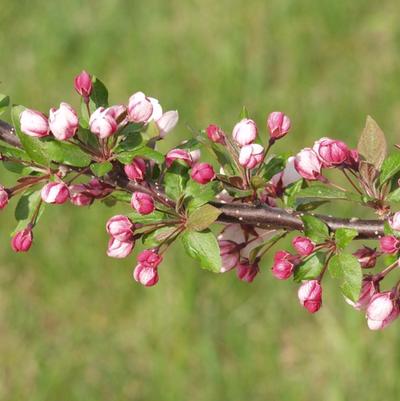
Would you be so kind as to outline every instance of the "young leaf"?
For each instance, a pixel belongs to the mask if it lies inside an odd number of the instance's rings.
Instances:
[[[294,279],[296,282],[300,282],[303,280],[309,280],[316,279],[321,273],[325,263],[326,255],[324,252],[316,252],[316,253],[307,258],[305,261],[296,266],[294,273]]]
[[[399,153],[396,153],[389,155],[383,162],[381,169],[380,176],[380,184],[382,185],[394,175],[398,172],[400,171],[400,155]]]
[[[22,145],[24,149],[31,159],[41,165],[45,166],[49,166],[50,162],[44,143],[40,139],[29,136],[21,132],[20,127],[20,115],[25,109],[25,107],[18,105],[12,107],[12,111],[11,114],[14,127],[17,135],[20,140]]]
[[[186,226],[188,230],[202,231],[207,228],[213,223],[215,222],[218,217],[221,213],[221,211],[210,204],[206,204],[193,211],[189,216]]]
[[[79,167],[84,167],[88,166],[91,160],[90,156],[82,150],[76,145],[69,143],[53,140],[45,141],[44,140],[43,144],[49,158],[54,161],[60,163],[72,166]]]
[[[0,94],[0,116],[7,110],[9,106],[10,100],[9,96],[3,95],[5,94]]]
[[[387,148],[386,140],[383,132],[371,116],[367,116],[365,128],[364,129],[359,140],[357,148],[358,152],[363,156],[367,162],[375,166],[376,169],[379,170],[386,156]]]
[[[335,239],[336,245],[340,251],[345,249],[358,234],[357,230],[353,229],[344,228],[340,228],[336,230],[335,235]]]
[[[189,211],[194,210],[199,207],[208,202],[215,199],[216,195],[222,191],[221,185],[218,181],[214,181],[207,183],[209,184],[202,185],[193,180],[188,180],[185,190],[186,198],[186,206]]]
[[[163,154],[159,152],[148,147],[143,146],[145,147],[140,147],[132,151],[130,151],[122,152],[117,155],[117,159],[123,164],[127,164],[131,163],[134,157],[141,157],[147,159],[153,160],[157,163],[161,164],[164,162],[164,158]]]
[[[133,223],[146,225],[148,224],[152,224],[164,222],[168,221],[169,216],[162,212],[156,211],[155,211],[150,214],[146,215],[140,215],[139,213],[133,212],[128,214],[128,216],[131,220]]]
[[[310,215],[302,216],[302,220],[304,224],[304,231],[305,235],[317,243],[322,242],[329,238],[329,231],[328,227],[324,222],[319,219],[315,217]]]
[[[243,106],[240,114],[240,119],[247,119],[249,118],[249,114],[247,109],[246,106]]]
[[[100,163],[95,163],[90,165],[90,168],[94,175],[95,175],[98,177],[102,177],[112,170],[113,166],[111,162],[107,161]]]
[[[180,198],[184,191],[186,183],[189,178],[187,167],[182,165],[178,162],[174,162],[170,168],[167,171],[164,176],[164,184],[166,195],[173,199],[177,200]]]
[[[387,200],[390,202],[400,202],[400,188],[398,188],[392,192],[388,195]]]
[[[176,229],[176,227],[172,226],[168,226],[170,227],[163,227],[155,230],[150,233],[143,235],[142,240],[143,245],[150,248],[159,246],[162,242],[163,242],[170,236],[171,236]]]
[[[108,107],[108,91],[102,81],[100,81],[97,77],[93,76],[92,79],[92,91],[90,97],[91,100],[94,104],[96,108],[103,107]]]
[[[203,269],[206,269],[216,273],[220,272],[221,266],[221,259],[219,246],[215,235],[208,229],[201,232],[186,230],[182,236],[182,242],[188,255],[199,261]]]
[[[15,217],[18,222],[17,226],[11,235],[14,235],[18,231],[26,227],[31,221],[41,201],[41,190],[33,191],[35,190],[31,190],[24,193],[20,198],[18,202],[14,213]],[[42,214],[44,210],[44,204],[42,203],[38,214],[35,221],[38,221]]]
[[[340,287],[344,296],[355,302],[358,300],[360,294],[362,279],[362,273],[361,269],[360,264],[357,259],[352,254],[342,254],[334,255],[331,259],[329,263],[328,268],[332,276],[337,279],[341,281]]]

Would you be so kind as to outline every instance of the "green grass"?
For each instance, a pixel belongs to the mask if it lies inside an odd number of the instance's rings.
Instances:
[[[264,400],[297,401],[398,400],[400,361],[399,322],[380,334],[367,331],[364,317],[346,305],[334,285],[325,286],[325,307],[314,317],[299,308],[295,284],[274,281],[268,270],[272,259],[263,261],[263,273],[251,286],[238,281],[234,274],[212,275],[186,259],[178,243],[161,268],[159,286],[145,290],[130,278],[135,259],[117,261],[105,258],[106,236],[103,223],[116,211],[100,206],[83,209],[66,206],[49,208],[35,234],[35,245],[27,256],[11,253],[8,234],[14,225],[11,207],[1,213],[0,320],[0,400],[42,401],[159,400],[165,401]],[[244,103],[262,128],[268,112],[279,108],[292,116],[293,130],[290,136],[277,144],[278,150],[295,152],[323,134],[343,139],[354,147],[368,112],[373,116],[395,144],[400,130],[400,30],[397,1],[225,0],[157,0],[137,1],[110,0],[53,2],[34,0],[2,0],[0,7],[0,92],[10,94],[14,102],[45,110],[63,100],[79,104],[71,84],[74,76],[84,67],[108,83],[112,102],[125,102],[134,91],[141,90],[160,99],[165,108],[178,108],[182,119],[177,130],[166,140],[165,149],[188,137],[188,126],[198,129],[214,121],[230,132]],[[2,170],[0,182],[10,182],[11,177]]]

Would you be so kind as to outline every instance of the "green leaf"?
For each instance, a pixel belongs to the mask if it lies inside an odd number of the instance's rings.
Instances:
[[[88,129],[82,128],[84,127],[79,127],[77,135],[82,142],[90,147],[94,149],[97,149],[99,145],[97,137]]]
[[[325,204],[329,202],[326,200],[316,200],[312,198],[301,198],[295,200],[294,206],[297,211],[309,212],[312,211]]]
[[[164,176],[164,184],[166,195],[173,199],[177,200],[180,198],[184,191],[186,183],[189,178],[187,166],[185,166],[176,161],[172,165],[166,172]]]
[[[201,232],[186,230],[182,236],[182,241],[186,251],[187,251],[188,255],[199,261],[202,268],[215,272],[220,272],[221,264],[220,249],[216,238],[212,232],[208,229]]]
[[[357,230],[353,229],[345,228],[340,228],[336,230],[335,235],[335,241],[337,246],[341,251],[345,249],[358,234]]]
[[[0,117],[8,108],[10,103],[10,99],[9,96],[2,94],[0,94]]]
[[[321,273],[325,263],[326,255],[324,252],[316,252],[316,253],[307,258],[305,261],[296,266],[294,273],[294,279],[296,282],[300,282],[303,280],[309,280],[316,279]]]
[[[89,112],[87,108],[87,106],[85,102],[82,97],[80,105],[80,113],[81,115],[79,121],[80,125],[85,129],[88,129],[89,125],[89,118],[90,120]]]
[[[363,156],[367,162],[375,166],[375,168],[379,171],[386,156],[387,148],[386,140],[383,132],[373,118],[367,115],[366,123],[365,127],[360,137],[357,148],[358,152]]]
[[[150,214],[146,215],[140,215],[139,213],[133,212],[128,214],[128,216],[132,221],[133,223],[146,225],[148,224],[152,224],[164,222],[167,222],[169,217],[165,213],[157,211],[155,211]]]
[[[163,154],[159,152],[148,147],[141,147],[132,151],[122,152],[117,155],[117,159],[123,164],[127,164],[131,163],[134,157],[141,157],[147,159],[153,160],[157,163],[161,164],[164,162],[164,158]]]
[[[37,138],[31,137],[21,132],[20,127],[20,115],[25,109],[25,107],[18,105],[12,107],[12,111],[11,114],[14,127],[17,135],[21,142],[22,146],[31,159],[41,165],[45,166],[49,166],[50,160],[45,147],[44,142]]]
[[[316,217],[310,215],[306,215],[301,218],[304,224],[304,232],[306,236],[317,243],[322,242],[329,238],[329,230],[327,225],[322,221]]]
[[[92,79],[92,91],[90,97],[91,100],[94,104],[96,108],[103,107],[108,107],[108,91],[103,82],[98,79],[97,77],[93,76]]]
[[[187,229],[192,230],[198,231],[202,231],[207,228],[216,221],[216,220],[221,213],[221,211],[210,204],[206,204],[195,210],[190,214],[186,224]]]
[[[111,162],[107,161],[100,163],[95,163],[90,165],[90,168],[94,175],[95,175],[98,177],[102,177],[112,170],[113,166]]]
[[[276,157],[271,158],[267,163],[263,164],[260,171],[260,175],[267,181],[268,181],[276,174],[280,172],[285,168],[286,160],[284,157],[280,156],[276,156]]]
[[[241,112],[239,116],[240,119],[247,119],[249,118],[249,114],[247,108],[244,106],[243,105]]]
[[[114,199],[116,201],[129,203],[131,202],[132,194],[129,193],[124,191],[114,191],[114,192],[105,199],[107,199],[110,197]]]
[[[61,163],[67,165],[78,167],[85,167],[89,165],[91,161],[90,156],[82,150],[75,144],[68,143],[55,140],[49,140],[43,143],[50,159],[56,162]]]
[[[339,254],[332,257],[329,263],[328,268],[332,276],[337,279],[341,281],[340,287],[344,296],[345,296],[354,302],[358,300],[360,294],[362,281],[362,272],[359,261],[353,255],[349,254]]]
[[[217,181],[213,181],[206,184],[202,185],[193,180],[188,180],[185,190],[186,197],[186,206],[189,211],[197,208],[210,201],[215,199],[216,195],[221,192],[222,188],[221,184]]]
[[[398,188],[392,192],[388,195],[387,200],[390,202],[400,202],[400,188]]]
[[[21,176],[25,175],[29,175],[33,170],[31,167],[25,166],[24,165],[20,163],[7,161],[2,161],[2,166],[9,171],[13,173],[19,174]]]
[[[30,190],[23,194],[20,198],[18,202],[14,213],[15,217],[18,222],[17,226],[11,235],[13,235],[18,231],[26,227],[31,221],[41,201],[41,191],[39,190],[34,191]],[[36,218],[36,223],[42,215],[45,206],[42,202],[38,214]]]
[[[324,199],[347,199],[345,192],[338,189],[327,187],[321,184],[316,184],[309,187],[303,189],[298,192],[297,195],[300,198],[304,197],[308,197]]]
[[[114,150],[115,153],[118,153],[126,151],[132,151],[138,148],[140,148],[144,147],[144,143],[143,138],[140,132],[133,130],[132,125],[132,124],[127,125],[121,133],[121,134],[126,135],[126,138],[118,144],[118,145]],[[131,127],[132,131],[129,130],[129,127]]]
[[[152,138],[157,137],[160,135],[160,131],[155,121],[153,119],[151,122],[147,124],[145,133],[148,138]]]
[[[400,155],[399,153],[396,153],[389,155],[383,162],[381,169],[380,176],[380,184],[382,185],[394,175],[398,172],[400,171]]]
[[[142,240],[143,245],[150,248],[159,246],[162,243],[169,237],[173,234],[177,227],[171,226],[168,227],[163,227],[155,230],[150,233],[143,235]]]
[[[0,154],[7,157],[12,158],[14,158],[25,161],[29,161],[30,159],[28,155],[24,150],[17,148],[0,145]]]

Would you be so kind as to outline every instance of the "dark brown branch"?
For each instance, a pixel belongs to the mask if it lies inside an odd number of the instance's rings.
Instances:
[[[303,231],[303,224],[300,218],[301,213],[297,212],[290,213],[289,211],[279,208],[274,208],[263,205],[256,205],[234,203],[230,204],[218,202],[211,203],[222,212],[218,219],[219,222],[246,224],[262,228],[281,229],[285,229],[291,231]],[[384,234],[383,225],[383,221],[379,220],[347,219],[331,217],[323,215],[314,215],[326,223],[332,232],[340,228],[351,228],[357,230],[359,234],[357,239],[377,239]],[[173,207],[174,203],[163,195],[161,191],[156,188],[152,189],[143,185],[132,182],[127,179],[117,165],[113,173],[106,180],[107,183],[118,186],[125,189],[130,192],[138,191],[145,192],[162,200]],[[21,147],[20,142],[12,126],[0,120],[0,139],[12,146]]]

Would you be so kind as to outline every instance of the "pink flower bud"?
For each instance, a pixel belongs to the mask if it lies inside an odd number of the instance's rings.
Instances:
[[[172,111],[170,111],[165,112],[157,121],[156,119],[156,124],[159,130],[160,137],[163,138],[170,132],[174,129],[177,124],[179,119],[179,115],[177,111],[170,110]]]
[[[108,243],[107,255],[110,257],[117,258],[124,258],[128,256],[131,252],[134,246],[135,242],[133,241],[121,241],[113,237],[111,237]]]
[[[165,161],[168,168],[172,165],[175,160],[181,160],[187,164],[190,168],[192,165],[192,158],[189,153],[189,152],[183,149],[173,149],[167,153]]]
[[[41,191],[41,196],[43,201],[47,203],[54,204],[63,204],[68,200],[69,196],[69,190],[66,184],[62,182],[50,182],[44,186]]]
[[[347,167],[356,171],[358,171],[359,167],[359,159],[360,159],[358,151],[355,149],[350,149],[348,155],[347,159],[345,163],[345,164]]]
[[[192,164],[198,162],[201,156],[201,152],[200,149],[196,149],[191,151],[190,150],[189,154],[192,160]]]
[[[293,262],[293,256],[289,253],[285,251],[278,251],[274,257],[274,263],[272,269],[272,273],[277,279],[284,280],[288,279],[293,273],[295,265]]]
[[[157,270],[151,267],[144,266],[140,263],[135,267],[134,271],[133,276],[136,282],[137,282],[147,287],[153,286],[158,283],[159,278]]]
[[[240,256],[239,251],[238,244],[232,241],[220,240],[218,242],[219,244],[221,260],[222,263],[220,272],[223,273],[229,271],[235,267],[236,267],[239,261]]]
[[[385,236],[381,238],[380,239],[380,246],[381,250],[383,253],[392,254],[397,253],[400,247],[400,242],[395,236],[389,235],[390,236]]]
[[[394,299],[394,293],[389,291],[375,294],[372,298],[367,308],[367,312],[366,314],[368,326],[371,330],[377,330],[385,328],[388,325],[395,319],[399,316],[399,310],[398,301]]]
[[[395,214],[388,219],[389,224],[392,229],[396,231],[400,231],[400,212],[396,212]]]
[[[20,116],[20,128],[22,132],[29,136],[36,137],[43,137],[49,135],[49,126],[47,117],[41,112],[29,109],[25,109]]]
[[[281,112],[273,112],[268,115],[267,124],[270,132],[270,136],[272,140],[278,139],[286,135],[289,130],[291,126],[291,122],[288,116]]]
[[[107,196],[111,193],[113,192],[113,187],[100,181],[96,178],[92,178],[88,184],[85,184],[85,186],[89,195],[97,199],[99,199],[103,198]]]
[[[90,75],[84,70],[74,78],[74,87],[78,94],[86,99],[88,99],[92,91],[92,80]]]
[[[353,257],[354,255],[358,260],[362,268],[366,269],[374,267],[376,263],[378,254],[377,253],[375,249],[367,248],[369,247],[364,246],[353,253]]]
[[[321,172],[322,164],[316,153],[312,149],[308,148],[305,148],[296,155],[294,163],[295,168],[300,175],[304,178],[310,180],[317,180],[321,176]]]
[[[244,145],[240,150],[239,159],[239,163],[243,166],[248,169],[252,169],[259,165],[262,161],[264,156],[264,149],[261,145],[257,144]]]
[[[300,287],[298,291],[298,297],[300,302],[310,313],[314,313],[318,311],[322,304],[322,288],[318,280],[311,280],[303,283]]]
[[[362,286],[359,298],[356,303],[347,298],[345,298],[346,302],[353,307],[358,310],[361,310],[366,308],[370,302],[372,298],[377,292],[378,290],[373,281],[369,278],[365,278],[364,280],[363,278]]]
[[[7,205],[9,200],[9,196],[8,193],[3,186],[0,185],[0,209],[4,209]]]
[[[316,141],[313,147],[314,151],[320,159],[324,167],[328,168],[337,166],[342,164],[348,160],[349,154],[349,149],[345,143],[341,141],[328,138],[321,138],[320,140]]]
[[[155,207],[153,198],[149,195],[145,193],[139,192],[134,192],[132,195],[131,201],[131,205],[138,213],[142,215],[146,215],[151,213],[153,212]]]
[[[258,264],[250,264],[245,261],[241,261],[237,267],[237,275],[240,280],[245,281],[249,283],[251,283],[259,272],[259,268]]]
[[[127,110],[126,106],[122,105],[115,105],[108,108],[107,109],[107,114],[113,118],[116,122],[118,126],[118,128],[120,128],[128,123],[127,114]]]
[[[210,140],[216,143],[225,144],[225,135],[221,128],[216,125],[212,124],[208,126],[206,130],[207,135]]]
[[[144,250],[138,255],[137,259],[139,263],[140,264],[145,267],[149,267],[154,269],[157,268],[162,261],[163,260],[162,256],[158,254],[155,250]]]
[[[130,180],[138,181],[139,182],[144,180],[146,171],[146,165],[144,160],[140,158],[136,157],[137,158],[134,158],[130,164],[124,166],[124,169],[125,173]]]
[[[150,119],[152,115],[153,111],[153,106],[149,98],[145,96],[144,92],[137,92],[131,96],[129,100],[128,109],[128,117],[131,122],[138,123],[147,123]]]
[[[123,215],[118,215],[111,217],[108,221],[106,225],[106,229],[109,235],[122,242],[127,241],[132,241],[134,225],[129,218]]]
[[[116,121],[113,117],[112,113],[110,113],[108,109],[104,109],[104,107],[99,107],[91,116],[89,122],[90,131],[96,135],[101,139],[104,139],[112,135],[117,131],[118,125]]]
[[[78,118],[76,113],[74,109],[67,103],[62,102],[60,105],[59,109],[51,108],[49,115],[49,127],[54,136],[59,140],[66,140],[74,136],[79,126]]]
[[[294,248],[300,256],[307,256],[314,252],[315,247],[315,243],[308,238],[307,237],[297,236],[292,240],[292,244]]]
[[[14,252],[27,252],[30,248],[32,244],[33,238],[33,236],[32,229],[28,227],[20,231],[15,234],[11,241],[11,245]]]
[[[87,206],[92,204],[94,199],[94,197],[90,195],[85,185],[81,184],[77,184],[69,186],[70,198],[71,203],[77,206]]]
[[[206,184],[214,179],[216,175],[213,168],[210,164],[206,163],[196,163],[192,168],[190,174],[190,175],[192,179],[200,184]]]
[[[234,140],[241,146],[247,145],[251,143],[256,139],[258,131],[256,124],[253,120],[245,118],[238,122],[233,129],[232,135]]]

